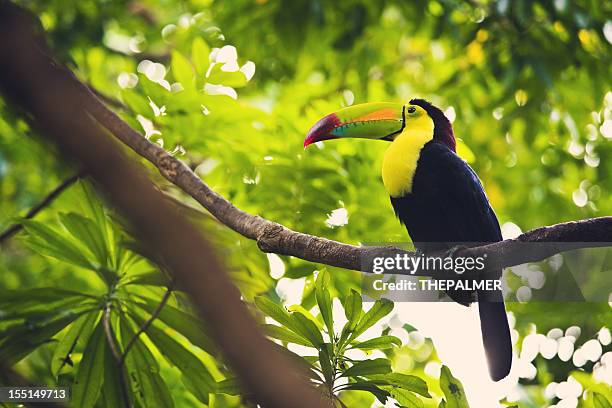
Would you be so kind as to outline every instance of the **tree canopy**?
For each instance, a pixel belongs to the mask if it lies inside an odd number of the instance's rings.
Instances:
[[[309,127],[325,114],[356,103],[426,98],[444,110],[459,139],[458,152],[479,174],[507,239],[537,227],[612,214],[612,89],[612,3],[591,1],[374,1],[274,0],[104,1],[49,0],[45,2],[19,1],[37,17],[56,57],[136,131],[188,165],[208,186],[244,211],[279,223],[293,230],[351,244],[409,242],[408,234],[395,218],[379,174],[385,142],[341,141],[304,151],[302,141]],[[37,384],[72,386],[75,407],[121,406],[122,385],[134,406],[253,406],[252,400],[221,356],[186,295],[159,261],[136,241],[124,219],[102,199],[81,169],[63,161],[56,147],[36,137],[46,130],[37,128],[7,99],[0,99],[0,231],[18,223],[24,228],[0,243],[0,362]],[[534,407],[553,406],[610,407],[612,375],[609,295],[610,250],[598,249],[570,259],[558,254],[543,262],[506,270],[518,370],[502,391],[483,397],[437,350],[443,339],[424,336],[415,315],[428,307],[384,301],[362,306],[362,273],[261,251],[256,242],[234,232],[210,215],[192,198],[149,166],[150,176],[165,196],[211,240],[264,333],[290,349],[290,355],[311,374],[309,381],[345,407],[367,407],[393,399],[401,407],[488,406],[492,398],[508,406]],[[589,302],[550,302],[545,292],[561,273],[575,272],[573,261],[591,274],[579,282]],[[104,335],[106,311],[118,349],[125,354],[118,370]],[[63,181],[62,191],[33,217],[22,218]],[[462,328],[448,327],[449,336]]]

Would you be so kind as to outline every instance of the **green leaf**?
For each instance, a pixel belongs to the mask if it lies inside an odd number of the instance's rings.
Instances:
[[[344,386],[339,390],[344,391],[352,390],[361,391],[365,391],[369,392],[375,396],[380,403],[385,404],[390,394],[389,392],[385,390],[380,388],[374,384],[367,382],[360,381],[358,382],[350,383]]]
[[[32,304],[37,305],[41,303],[49,303],[65,299],[70,297],[96,298],[91,295],[61,288],[49,287],[39,287],[37,288],[8,290],[10,289],[0,289],[0,307],[5,310],[13,310],[11,306],[21,309],[26,305]]]
[[[82,194],[85,198],[82,203],[85,213],[93,218],[95,222],[104,233],[104,237],[106,242],[108,237],[106,233],[107,229],[107,215],[102,204],[102,201],[89,182],[81,180],[78,182],[82,192]]]
[[[386,349],[391,348],[395,346],[401,346],[401,340],[395,336],[385,335],[352,345],[351,348],[366,350],[381,349]]]
[[[422,400],[412,392],[399,388],[390,388],[389,391],[392,397],[400,403],[402,407],[415,408],[423,408],[424,404]]]
[[[104,378],[104,370],[105,336],[102,321],[100,321],[94,331],[85,348],[72,389],[72,399],[71,403],[75,406],[82,408],[86,408],[93,407],[98,399]]]
[[[596,408],[612,408],[612,406],[609,402],[607,398],[603,395],[596,392],[592,392],[592,399],[593,407]]]
[[[163,287],[167,287],[170,283],[166,276],[160,271],[156,270],[138,274],[127,277],[125,285],[142,285]]]
[[[278,305],[266,297],[262,296],[254,297],[254,301],[259,310],[279,323],[284,326],[292,330],[293,330],[293,323],[291,317],[287,311],[284,307]]]
[[[216,387],[216,382],[202,361],[197,356],[187,349],[181,344],[169,336],[162,330],[152,325],[147,329],[147,335],[159,350],[171,364],[177,367],[182,372],[182,380],[189,391],[199,400],[205,404],[209,404],[209,393],[213,393]]]
[[[119,271],[118,259],[124,248],[113,239],[116,231],[114,225],[109,220],[110,218],[105,210],[102,199],[88,181],[80,180],[79,183],[84,199],[80,201],[84,215],[92,219],[97,226],[105,246],[110,251],[114,250],[113,256],[116,258],[111,261],[118,261],[114,266]]]
[[[393,302],[387,299],[382,299],[375,302],[371,309],[366,313],[361,318],[355,329],[349,338],[349,342],[350,341],[357,337],[371,327],[377,322],[392,311],[394,306]]]
[[[305,264],[293,265],[289,264],[287,268],[286,272],[284,276],[285,278],[294,279],[298,279],[303,277],[310,276],[313,272],[315,268],[310,264]]]
[[[333,384],[334,380],[334,373],[330,356],[326,347],[322,347],[319,351],[319,361],[325,380],[328,385]]]
[[[261,327],[266,335],[275,339],[280,340],[284,342],[302,345],[305,346],[312,347],[310,342],[299,335],[283,327],[275,325],[267,324]]]
[[[428,391],[427,383],[422,379],[416,376],[397,373],[390,373],[383,375],[372,375],[366,376],[370,379],[383,381],[393,386],[401,388],[405,390],[414,392],[428,398],[432,398]]]
[[[104,380],[102,388],[102,395],[103,407],[124,407],[123,390],[121,383],[121,375],[117,363],[107,342],[105,342],[104,359]]]
[[[314,315],[303,306],[299,304],[295,304],[288,307],[289,312],[298,312],[300,313],[307,318],[313,323],[314,323],[317,328],[320,332],[324,330],[324,326],[322,322],[313,316]]]
[[[229,395],[238,395],[242,394],[241,387],[237,378],[229,378],[218,382],[216,388],[216,392]]]
[[[291,316],[294,328],[298,333],[306,339],[316,348],[320,347],[323,343],[323,338],[317,326],[310,319],[300,312],[293,312]]]
[[[140,404],[145,407],[152,407],[156,406],[169,407],[173,407],[174,404],[167,386],[159,374],[159,366],[151,352],[143,342],[140,337],[133,344],[125,359],[125,367],[135,395]],[[124,348],[135,335],[135,331],[128,321],[122,319],[120,324],[122,341]]]
[[[175,80],[181,83],[185,89],[193,88],[194,82],[194,72],[191,63],[177,50],[172,51],[171,68]]]
[[[410,333],[414,331],[417,331],[417,329],[413,326],[407,323],[405,323],[402,327],[406,332]]]
[[[40,222],[32,220],[22,220],[22,224],[28,235],[25,239],[25,243],[32,249],[42,255],[48,256],[86,269],[95,270],[95,268],[92,264],[83,254],[81,249],[64,235],[61,231],[55,230]]]
[[[206,72],[208,68],[209,64],[209,60],[210,48],[202,38],[196,37],[192,44],[192,52],[191,57],[192,61],[195,66],[196,71],[198,75],[203,76]]]
[[[466,396],[461,382],[454,377],[453,376],[450,370],[447,366],[442,366],[440,378],[440,386],[446,398],[446,404],[447,408],[469,408]]]
[[[360,294],[354,290],[351,290],[351,294],[346,299],[344,307],[345,311],[345,315],[348,321],[345,327],[350,331],[354,331],[361,316],[362,312],[362,300]]]
[[[19,361],[39,346],[47,342],[60,331],[86,311],[87,310],[64,310],[59,313],[54,313],[41,320],[35,321],[28,321],[15,327],[0,343],[0,361],[10,366]]]
[[[333,317],[332,310],[332,303],[329,292],[329,275],[326,270],[322,270],[318,276],[315,285],[315,293],[320,312],[328,331],[329,336],[333,339],[334,335]]]
[[[344,345],[349,336],[353,333],[361,317],[362,313],[362,302],[361,295],[357,292],[352,289],[350,295],[345,299],[343,304],[347,321],[343,329],[340,337],[339,344]]]
[[[207,81],[212,84],[219,84],[236,88],[243,87],[248,83],[246,76],[241,71],[227,72],[222,70],[221,68],[224,64],[216,63],[210,71]]]
[[[159,314],[158,319],[159,320],[185,337],[194,345],[200,348],[210,354],[216,354],[216,348],[213,342],[203,328],[203,322],[195,316],[184,311],[178,309],[166,303]],[[147,303],[136,302],[132,303],[150,314],[154,313],[160,301],[144,297],[141,298]]]
[[[442,399],[441,398],[440,404],[439,402],[438,408],[447,408],[446,400]]]
[[[29,320],[35,320],[47,317],[51,314],[60,312],[64,310],[92,305],[96,303],[96,298],[70,291],[60,289],[43,287],[42,288],[19,290],[4,290],[0,289],[0,319],[5,320],[9,320],[26,318]]]
[[[390,361],[386,359],[382,358],[367,360],[360,361],[356,363],[342,373],[342,376],[346,377],[363,376],[375,374],[386,374],[391,372],[391,368]]]
[[[80,242],[88,248],[94,256],[98,264],[109,266],[109,251],[104,237],[104,233],[94,221],[76,213],[60,213],[59,216],[61,222],[75,239]]]
[[[99,314],[97,311],[94,313],[88,313],[81,316],[74,321],[66,333],[57,344],[54,351],[51,362],[51,371],[54,376],[57,377],[59,372],[69,360],[71,352],[72,353],[77,342],[81,336],[89,336]]]

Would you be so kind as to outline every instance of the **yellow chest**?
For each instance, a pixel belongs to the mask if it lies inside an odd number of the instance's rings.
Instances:
[[[384,155],[382,167],[382,177],[384,185],[389,195],[395,198],[404,196],[412,192],[413,180],[421,150],[425,144],[433,139],[433,124],[429,125],[425,123],[421,126],[404,130],[391,144],[386,151]]]

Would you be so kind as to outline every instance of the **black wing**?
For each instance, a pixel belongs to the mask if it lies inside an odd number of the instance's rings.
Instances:
[[[436,142],[430,142],[422,150],[414,177],[412,194],[391,200],[397,215],[406,226],[414,244],[439,243],[436,249],[442,249],[461,243],[495,242],[502,239],[499,224],[494,212],[490,205],[480,180],[470,166],[446,146]]]
[[[395,212],[406,227],[416,247],[424,251],[448,249],[459,244],[475,244],[501,241],[502,237],[497,217],[491,207],[481,182],[470,166],[446,146],[436,142],[429,142],[422,150],[414,177],[412,193],[400,198],[391,199]],[[502,295],[499,291],[487,292],[483,291],[478,293],[479,308],[482,336],[491,376],[496,381],[503,378],[509,373],[512,359],[512,349],[508,324]],[[462,291],[448,292],[452,299],[464,304],[469,304],[473,299],[473,293]]]

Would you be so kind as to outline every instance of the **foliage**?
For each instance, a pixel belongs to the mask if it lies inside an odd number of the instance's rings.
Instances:
[[[37,221],[23,221],[27,234],[24,241],[39,254],[61,261],[60,265],[71,265],[94,278],[97,284],[85,289],[70,290],[55,286],[26,289],[2,290],[0,305],[2,312],[0,339],[0,356],[3,362],[12,365],[39,348],[51,351],[50,371],[60,384],[72,384],[73,402],[78,407],[93,407],[100,399],[108,406],[120,406],[122,399],[121,381],[128,378],[131,385],[129,398],[142,406],[154,406],[161,401],[164,406],[173,406],[169,388],[160,373],[160,356],[179,370],[186,390],[203,403],[209,403],[209,394],[216,392],[216,380],[197,353],[216,353],[211,341],[199,328],[200,322],[187,305],[184,294],[173,292],[174,302],[162,303],[156,298],[165,291],[172,291],[172,283],[161,269],[154,267],[130,247],[129,236],[113,222],[109,222],[109,215],[90,186],[82,183],[79,203],[83,203],[83,212],[59,213],[57,227]],[[144,334],[136,333],[148,320],[154,318]],[[116,349],[122,354],[114,355]]]
[[[459,151],[482,179],[506,235],[544,225],[611,213],[612,125],[610,2],[420,0],[416,1],[238,0],[232,2],[197,0],[83,2],[74,0],[52,0],[44,2],[21,1],[39,16],[55,50],[77,75],[108,99],[123,118],[149,138],[180,157],[215,190],[246,211],[264,216],[299,231],[351,243],[407,241],[406,231],[395,220],[379,176],[384,143],[349,141],[302,150],[305,132],[320,116],[350,104],[376,100],[405,101],[414,96],[425,97],[444,109],[461,139]],[[171,283],[162,268],[146,260],[121,224],[85,184],[68,190],[49,208],[25,224],[25,232],[2,245],[0,256],[0,356],[29,378],[43,384],[74,384],[79,403],[119,407],[121,395],[118,368],[104,329],[104,316],[109,308],[111,337],[119,354],[155,311]],[[351,338],[365,315],[359,302],[360,274],[331,267],[316,282],[312,272],[323,268],[298,259],[263,255],[254,243],[239,236],[197,210],[198,205],[152,171],[151,175],[163,191],[189,207],[180,209],[205,231],[222,253],[245,300],[277,311],[276,324],[264,326],[268,334],[299,354],[317,378],[310,379],[351,407],[370,406],[376,398],[391,398],[405,406],[449,406],[479,397],[462,377],[463,393],[457,380],[441,364],[431,342],[411,327],[390,330],[386,318],[408,324],[415,315],[395,310],[372,326],[380,332],[364,339]],[[134,402],[149,406],[153,399],[181,406],[248,406],[248,402],[219,357],[182,292],[174,287],[158,317],[130,348],[124,366]],[[0,228],[14,222],[70,173],[50,147],[39,143],[27,123],[0,98]],[[583,335],[575,348],[597,338],[601,328],[611,327],[608,303],[566,303],[512,302],[508,306],[516,323],[513,329],[519,355],[529,334],[544,338],[553,329],[581,326]],[[586,392],[579,406],[602,406],[612,398],[597,372],[597,362],[589,361],[579,368],[572,362],[537,354],[530,362],[536,375],[514,379],[521,391],[517,405],[540,408],[560,399],[548,387],[575,378]],[[506,274],[514,291],[532,285],[524,270],[514,269]],[[601,272],[588,282],[593,291],[605,289],[609,279]],[[399,384],[408,379],[425,386],[432,399]],[[346,324],[336,328],[340,316],[328,310],[342,298]],[[555,273],[553,259],[536,266],[549,278]],[[352,357],[360,341],[368,359]],[[390,371],[359,375],[360,362],[368,369]],[[353,332],[343,330],[352,318]],[[286,311],[278,302],[294,306]]]
[[[389,397],[393,397],[401,407],[425,406],[419,396],[431,398],[425,381],[415,376],[392,372],[391,361],[387,358],[379,358],[360,360],[350,358],[346,353],[350,350],[388,350],[401,345],[401,340],[395,336],[384,335],[363,341],[357,340],[363,333],[392,311],[394,303],[384,299],[375,302],[367,312],[362,311],[362,298],[355,290],[343,300],[346,322],[339,330],[335,331],[332,302],[329,292],[329,274],[324,270],[318,275],[315,285],[315,295],[319,311],[318,319],[300,305],[290,306],[289,312],[264,296],[254,299],[257,307],[280,325],[266,324],[263,329],[271,337],[285,343],[292,343],[314,349],[315,355],[309,356],[295,355],[309,373],[309,380],[327,396],[341,406],[346,406],[342,401],[342,392],[352,390],[372,393],[382,404],[386,403]]]

